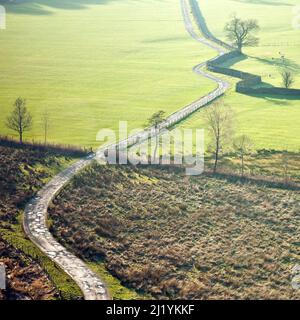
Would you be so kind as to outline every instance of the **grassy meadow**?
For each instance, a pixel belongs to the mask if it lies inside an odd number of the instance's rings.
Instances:
[[[47,110],[50,116],[49,141],[59,143],[97,147],[96,134],[100,128],[117,129],[119,120],[128,120],[130,129],[142,127],[153,112],[162,109],[169,114],[213,89],[214,83],[192,73],[191,69],[197,63],[214,56],[215,52],[193,40],[185,31],[181,15],[180,2],[171,0],[146,2],[127,0],[122,1],[116,0],[67,0],[63,2],[55,0],[19,1],[5,4],[7,12],[7,29],[0,32],[1,73],[0,78],[1,93],[0,98],[0,134],[15,134],[5,127],[5,120],[12,107],[13,101],[19,96],[27,98],[28,106],[34,117],[33,130],[24,136],[30,140],[43,140],[42,114]],[[294,1],[262,1],[202,0],[200,5],[210,29],[218,37],[225,39],[223,28],[232,13],[244,18],[257,18],[261,27],[260,46],[244,50],[249,57],[241,61],[233,61],[235,68],[262,75],[265,82],[271,85],[280,85],[279,68],[281,64],[280,54],[285,54],[287,66],[296,74],[295,87],[300,87],[299,31],[292,28]],[[236,111],[237,133],[245,133],[253,139],[257,148],[295,151],[299,150],[300,121],[299,100],[272,96],[249,96],[236,93],[233,89],[236,79],[228,78],[233,88],[225,97],[225,102]],[[183,122],[182,127],[193,128],[204,127],[201,111]]]
[[[11,3],[4,2],[7,12],[7,29],[0,31],[0,85],[1,89],[0,102],[0,134],[14,134],[5,127],[5,120],[12,107],[14,100],[19,96],[27,99],[29,109],[34,117],[33,130],[25,135],[28,140],[43,140],[42,115],[46,109],[50,116],[49,141],[57,143],[97,146],[96,134],[100,128],[110,128],[117,129],[119,120],[128,120],[130,129],[142,127],[153,112],[163,109],[168,115],[213,89],[216,84],[192,73],[191,69],[196,64],[214,55],[213,51],[194,42],[185,31],[181,13],[180,2],[171,0],[161,1],[103,0],[49,0],[23,1],[17,0]]]
[[[261,75],[264,82],[274,86],[281,86],[280,69],[282,65],[281,55],[285,56],[286,65],[294,74],[296,80],[293,87],[300,88],[300,56],[299,52],[300,44],[300,31],[293,28],[292,23],[294,16],[292,10],[298,1],[252,1],[214,0],[203,0],[199,3],[209,28],[220,39],[226,40],[223,30],[225,24],[230,18],[233,13],[242,18],[253,18],[258,20],[261,29],[259,33],[260,43],[258,47],[243,49],[248,58],[240,61],[232,61],[233,68]],[[299,137],[300,133],[300,99],[296,99],[277,96],[252,96],[240,94],[234,91],[234,86],[237,80],[229,77],[225,77],[232,85],[231,90],[225,95],[224,102],[234,110],[236,115],[236,132],[246,134],[254,140],[257,149],[266,148],[280,150],[299,151],[300,147]],[[186,128],[205,128],[202,110],[181,124]],[[225,10],[215,10],[221,7]]]

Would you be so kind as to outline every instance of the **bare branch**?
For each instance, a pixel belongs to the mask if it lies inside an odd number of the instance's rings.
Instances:
[[[42,123],[44,134],[44,143],[46,146],[48,135],[48,133],[50,125],[50,117],[47,109],[45,109],[44,113],[42,115]]]
[[[156,131],[160,123],[162,123],[165,119],[165,112],[161,110],[152,115],[148,120],[147,125],[151,127],[153,126],[155,129]],[[155,147],[153,155],[153,160],[155,164],[156,161],[156,157],[159,141],[159,137],[160,136],[156,135],[155,143]]]
[[[24,142],[23,141],[23,133],[30,130],[32,126],[32,117],[30,113],[28,111],[26,107],[26,100],[21,98],[19,98],[15,101],[14,106],[14,108],[10,115],[7,117],[6,122],[6,126],[10,129],[17,132],[19,135],[20,143]]]
[[[253,151],[254,147],[254,143],[252,141],[249,137],[245,135],[240,135],[242,136],[239,136],[235,139],[233,144],[233,148],[239,158],[240,158],[241,162],[241,173],[242,177],[244,176],[244,172],[245,164],[244,166],[245,160],[245,156],[250,155]]]
[[[150,126],[154,126],[156,127],[165,120],[164,119],[165,112],[161,110],[157,112],[152,115],[148,120],[148,125]]]
[[[233,114],[232,110],[228,107],[219,102],[207,108],[205,115],[206,125],[210,134],[211,138],[211,143],[210,148],[214,156],[215,161],[214,168],[214,172],[216,172],[219,158],[220,154],[225,150],[230,141],[233,134]]]
[[[284,70],[281,72],[282,82],[283,86],[286,88],[290,88],[293,84],[295,81],[293,74],[288,70]]]
[[[235,44],[240,51],[242,51],[243,46],[255,46],[259,43],[259,39],[253,35],[253,33],[257,32],[259,30],[259,26],[256,20],[251,19],[247,20],[241,20],[241,19],[234,16],[225,26],[224,30],[226,34],[227,39]]]

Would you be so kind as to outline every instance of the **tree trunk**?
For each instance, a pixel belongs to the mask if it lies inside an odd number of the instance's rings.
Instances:
[[[217,168],[219,155],[219,147],[216,148],[215,159],[213,172],[216,173],[217,172]]]
[[[19,134],[19,138],[20,144],[23,144],[23,134],[20,130]]]
[[[216,173],[217,171],[218,158],[218,154],[216,153],[215,159],[214,168],[213,172]]]
[[[46,146],[47,142],[47,128],[45,128],[44,137],[44,143]]]
[[[219,131],[218,129],[218,134],[216,139],[216,143],[215,158],[214,168],[213,172],[215,173],[217,172],[217,168],[219,155],[220,143],[220,138]]]
[[[242,44],[240,43],[238,43],[238,50],[242,55]]]
[[[244,155],[241,156],[242,166],[242,179],[244,176]]]
[[[159,137],[156,131],[156,142],[154,152],[154,163],[156,163],[156,157],[158,146],[159,141]]]

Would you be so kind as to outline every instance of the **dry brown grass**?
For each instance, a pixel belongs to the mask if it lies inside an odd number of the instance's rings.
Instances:
[[[53,299],[58,296],[58,292],[53,286],[45,274],[37,263],[30,260],[21,252],[15,249],[0,237],[0,263],[6,266],[7,280],[6,290],[0,290],[0,300],[46,300]]]
[[[22,213],[26,203],[52,176],[63,169],[66,164],[70,163],[70,157],[56,153],[51,148],[49,149],[32,145],[17,145],[15,142],[5,141],[0,137],[0,262],[5,264],[9,276],[8,281],[8,290],[0,292],[0,299],[50,299],[63,297],[73,289],[75,293],[72,297],[81,297],[81,293],[77,285],[38,250],[30,241],[26,239],[21,227],[22,219]],[[40,265],[44,267],[46,271],[43,271]]]
[[[155,298],[214,299],[300,299],[300,292],[292,289],[290,282],[292,275],[291,270],[295,264],[299,262],[300,227],[299,214],[299,191],[288,190],[252,183],[233,181],[206,176],[187,179],[179,169],[169,168],[164,169],[145,167],[115,166],[103,167],[95,165],[76,177],[73,181],[56,199],[50,208],[51,230],[62,243],[84,258],[96,261],[104,260],[108,269],[126,285],[142,292],[149,293]]]

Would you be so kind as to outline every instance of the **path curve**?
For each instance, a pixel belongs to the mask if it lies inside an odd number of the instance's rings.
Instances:
[[[195,31],[189,14],[190,8],[187,3],[187,0],[181,0],[181,4],[183,17],[186,30],[191,36],[195,40],[211,48],[218,52],[218,57],[223,55],[229,52],[224,48],[210,40],[209,40],[204,37],[200,37]],[[218,85],[218,89],[214,90],[219,93],[219,96],[223,94],[230,87],[230,83],[203,70],[206,66],[208,62],[213,61],[217,58],[215,56],[214,58],[196,65],[193,69],[194,72],[216,82]]]
[[[59,192],[70,180],[74,175],[87,166],[96,158],[105,154],[105,150],[112,147],[122,149],[143,141],[158,134],[164,129],[169,127],[177,123],[225,93],[229,87],[229,83],[206,72],[202,69],[208,62],[204,62],[194,67],[194,72],[216,82],[217,88],[205,96],[190,104],[178,111],[172,114],[159,126],[158,131],[153,128],[149,128],[122,141],[115,145],[102,147],[95,153],[77,162],[56,176],[47,184],[37,194],[27,205],[25,209],[24,220],[23,224],[25,233],[35,245],[49,257],[54,262],[62,268],[78,285],[82,291],[86,300],[105,300],[109,299],[107,289],[103,281],[92,271],[88,267],[85,263],[65,248],[54,239],[47,227],[47,210],[49,205],[53,199]],[[185,0],[181,0],[181,5],[184,22],[186,29],[195,40],[216,50],[219,56],[225,53],[224,49],[204,38],[199,37],[194,31],[189,12],[189,6]]]

